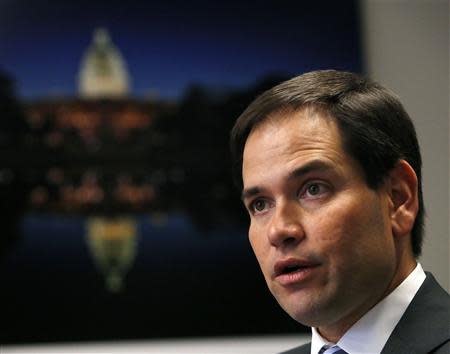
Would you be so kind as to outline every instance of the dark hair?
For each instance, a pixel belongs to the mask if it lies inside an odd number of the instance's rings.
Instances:
[[[413,253],[417,257],[421,254],[423,235],[424,212],[421,177],[421,156],[416,134],[412,121],[396,95],[377,83],[353,73],[330,70],[310,72],[281,83],[257,97],[238,118],[231,132],[230,142],[232,157],[234,178],[238,187],[242,190],[242,160],[245,143],[252,130],[275,113],[286,110],[295,111],[305,108],[311,108],[322,112],[337,123],[341,134],[345,151],[359,163],[364,172],[366,184],[372,189],[378,188],[389,172],[401,158],[405,160],[413,167],[418,179],[419,210],[412,231],[412,243]]]

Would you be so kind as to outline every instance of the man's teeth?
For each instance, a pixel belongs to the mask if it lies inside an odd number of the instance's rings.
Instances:
[[[300,269],[301,267],[297,265],[293,266],[290,266],[286,267],[284,273],[291,273]]]

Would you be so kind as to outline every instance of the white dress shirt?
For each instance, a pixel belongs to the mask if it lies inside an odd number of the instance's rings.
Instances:
[[[404,281],[386,297],[376,305],[351,327],[337,343],[331,343],[322,338],[316,328],[312,328],[312,333],[311,354],[317,354],[324,345],[332,346],[337,345],[350,354],[379,354],[385,345],[391,334],[424,281],[426,276],[419,262],[416,267]]]

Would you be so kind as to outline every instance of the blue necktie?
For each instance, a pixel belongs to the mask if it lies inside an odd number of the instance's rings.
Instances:
[[[348,354],[347,352],[340,348],[336,346],[331,347],[326,345],[324,345],[320,350],[318,354],[338,354]],[[326,353],[325,352],[329,349],[333,349]],[[332,351],[333,350],[335,351]]]

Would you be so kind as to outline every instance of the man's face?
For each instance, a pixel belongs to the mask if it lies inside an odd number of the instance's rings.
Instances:
[[[347,326],[355,321],[381,299],[388,290],[396,269],[396,252],[389,218],[390,198],[385,186],[373,191],[366,185],[361,168],[343,149],[339,130],[333,121],[307,111],[280,113],[283,117],[274,117],[252,131],[246,143],[243,156],[243,199],[250,215],[249,239],[270,290],[282,307],[297,321],[310,326]]]

